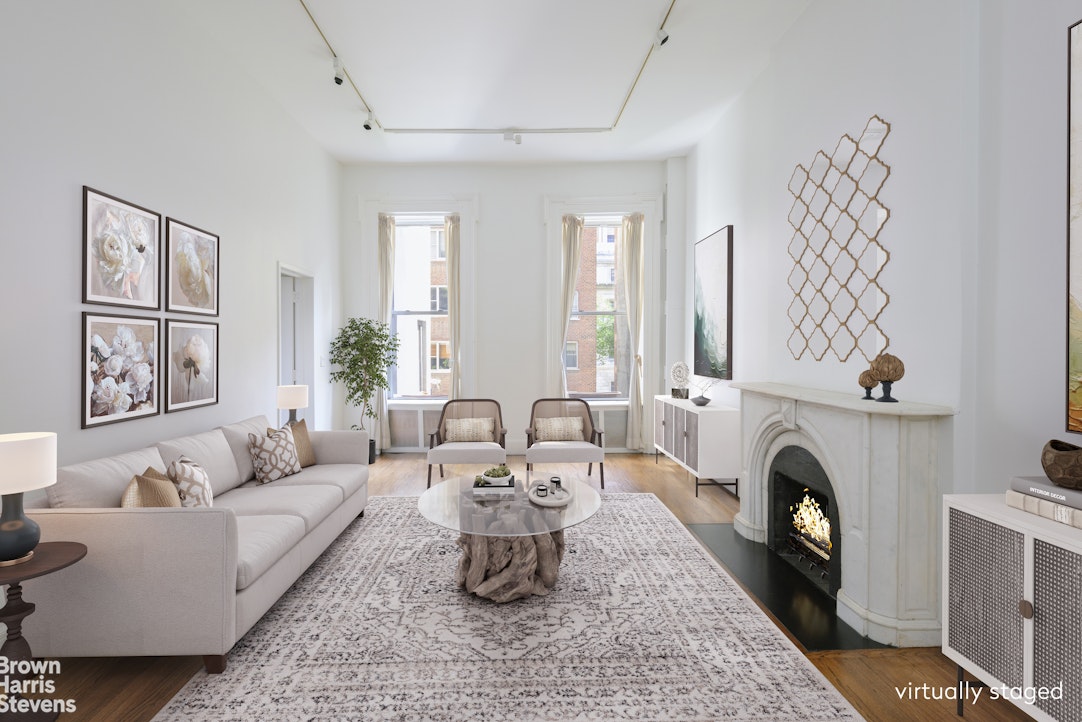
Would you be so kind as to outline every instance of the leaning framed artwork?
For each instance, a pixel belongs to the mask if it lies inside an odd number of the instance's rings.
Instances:
[[[160,307],[159,270],[161,215],[117,198],[84,186],[83,191],[83,302],[155,310]]]
[[[83,312],[83,334],[82,429],[159,414],[159,376],[158,355],[160,321],[156,319]]]
[[[732,277],[733,227],[729,225],[722,228],[696,243],[694,249],[694,326],[693,373],[700,376],[722,379],[732,379]]]
[[[1067,389],[1066,430],[1070,432],[1082,432],[1082,20],[1069,27],[1068,48],[1068,198],[1067,221],[1068,248],[1067,349]]]
[[[167,280],[167,311],[217,316],[219,307],[219,236],[168,217],[166,226],[167,246],[166,276]]]
[[[169,319],[166,323],[164,362],[167,368],[165,409],[166,413],[218,403],[218,323],[185,321]]]

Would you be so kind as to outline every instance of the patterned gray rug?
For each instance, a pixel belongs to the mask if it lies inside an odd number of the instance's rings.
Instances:
[[[556,587],[548,596],[497,605],[457,590],[452,580],[459,555],[455,534],[423,520],[412,497],[372,497],[362,519],[357,520],[234,648],[224,675],[197,674],[154,719],[163,722],[203,720],[675,720],[860,720],[860,716],[746,595],[657,498],[650,494],[605,494],[601,509],[592,519],[566,532],[567,548]]]

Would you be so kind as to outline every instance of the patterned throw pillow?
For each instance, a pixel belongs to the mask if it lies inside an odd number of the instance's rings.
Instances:
[[[271,432],[264,436],[249,433],[249,450],[254,468],[256,480],[264,484],[300,472],[301,469],[292,432],[287,426]]]
[[[301,468],[305,468],[316,464],[316,457],[310,439],[305,420],[302,419],[291,427],[297,455]],[[270,428],[267,433],[271,433]]]
[[[562,417],[540,418],[535,419],[535,436],[537,441],[584,441],[583,426],[583,417]]]
[[[152,467],[148,467],[141,475],[134,476],[123,494],[120,505],[124,508],[172,507],[178,507],[182,506],[178,489],[168,477]]]
[[[447,419],[445,423],[445,429],[444,442],[461,442],[494,441],[494,429],[495,419],[491,417],[477,418]]]
[[[167,470],[168,477],[176,486],[183,507],[211,507],[213,498],[209,477],[205,469],[199,464],[184,456],[181,456],[170,464]]]

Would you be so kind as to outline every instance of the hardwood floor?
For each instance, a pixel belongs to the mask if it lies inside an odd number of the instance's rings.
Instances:
[[[874,722],[956,720],[954,701],[942,699],[944,689],[951,691],[956,683],[956,667],[935,648],[807,652],[807,656],[867,720]],[[202,667],[199,657],[166,658],[64,659],[52,698],[75,700],[77,710],[60,716],[62,721],[141,722],[148,720]],[[702,487],[696,499],[694,479],[664,456],[658,464],[651,455],[612,454],[605,459],[606,492],[652,492],[685,524],[730,523],[739,508],[739,501],[722,487]],[[427,469],[423,454],[384,454],[370,470],[369,495],[414,496],[424,492]],[[973,722],[1029,719],[1005,700],[990,700],[986,689],[976,704],[967,704],[964,719]],[[534,475],[558,475],[577,478],[585,476],[581,466],[544,465],[537,468]],[[525,475],[523,457],[510,457],[509,464],[517,475]],[[445,466],[445,476],[476,472],[476,468]],[[593,483],[597,485],[598,471],[593,469]],[[440,477],[435,469],[433,484]]]

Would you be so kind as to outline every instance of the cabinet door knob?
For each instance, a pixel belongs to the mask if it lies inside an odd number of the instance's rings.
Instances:
[[[1019,612],[1024,619],[1032,619],[1034,614],[1034,608],[1031,602],[1023,599],[1019,603]]]

